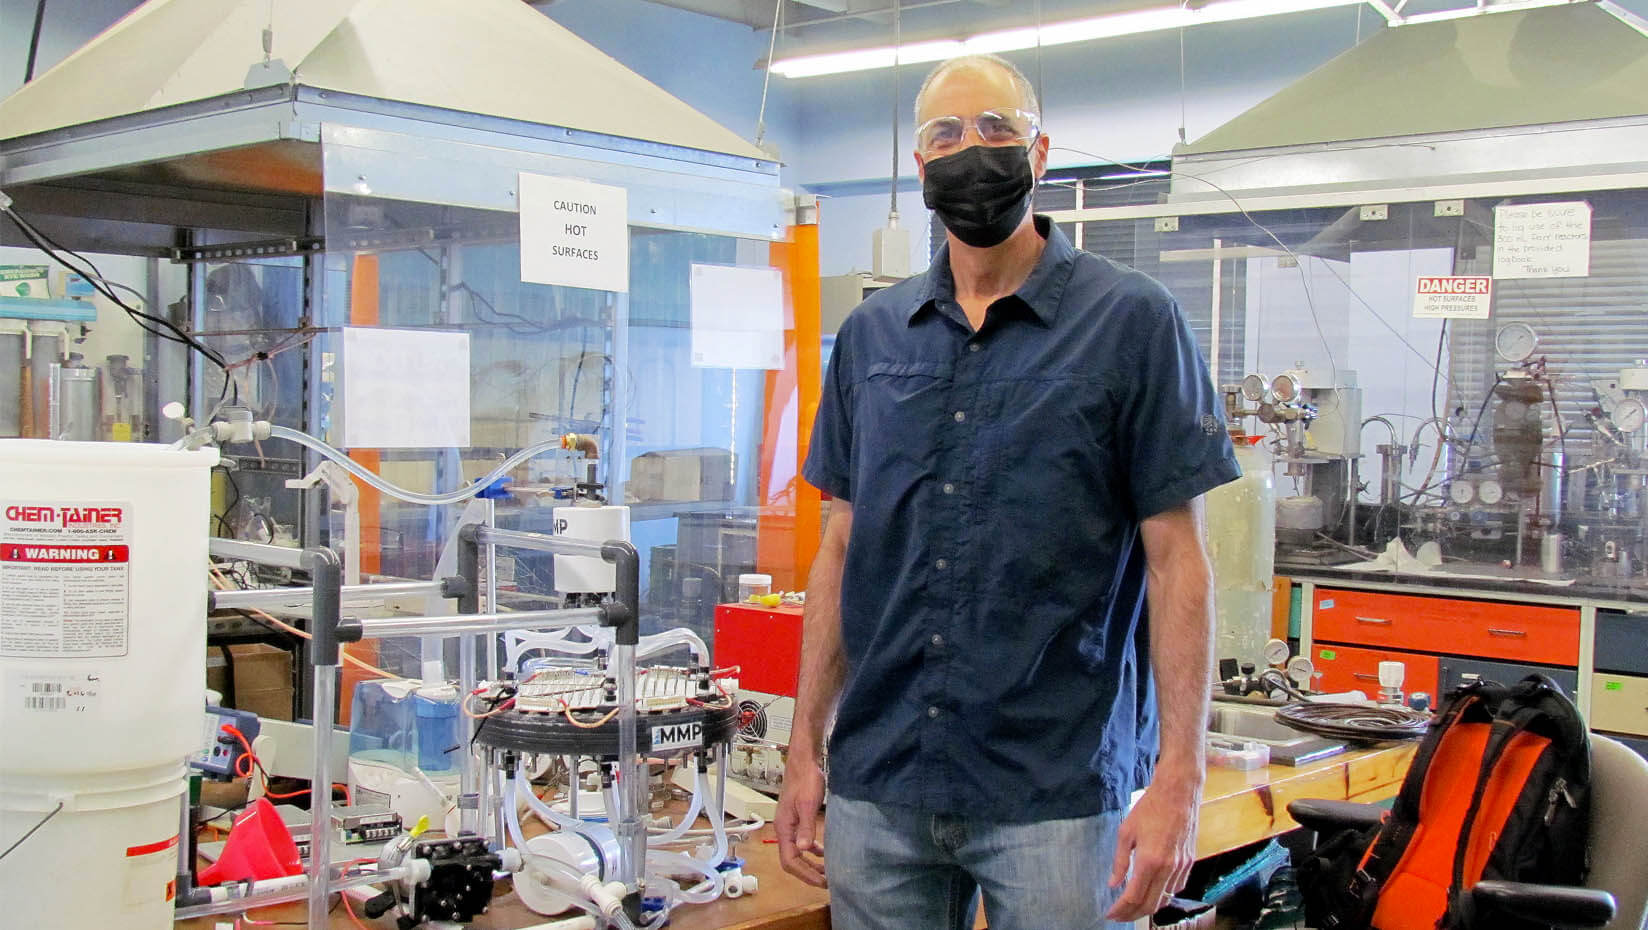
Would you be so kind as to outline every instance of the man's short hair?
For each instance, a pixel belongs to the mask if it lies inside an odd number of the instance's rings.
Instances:
[[[1008,74],[1020,95],[1022,108],[1040,116],[1039,101],[1033,85],[1025,75],[1012,63],[999,55],[979,53],[959,56],[945,60],[934,67],[924,80],[917,94],[915,104],[915,117],[918,127],[921,121],[921,111],[922,103],[930,88],[940,77],[955,69],[983,65],[995,66]]]

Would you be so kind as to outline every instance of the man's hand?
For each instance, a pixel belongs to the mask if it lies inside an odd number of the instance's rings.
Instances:
[[[1110,881],[1111,888],[1120,887],[1126,880],[1126,887],[1107,915],[1108,920],[1121,922],[1138,920],[1151,915],[1165,904],[1168,895],[1183,889],[1195,860],[1195,840],[1200,792],[1200,781],[1163,777],[1159,772],[1157,779],[1148,787],[1120,826]]]
[[[782,867],[789,873],[810,885],[822,888],[827,887],[823,861],[824,847],[816,838],[817,818],[823,802],[824,775],[818,764],[792,756],[788,759],[775,821]]]

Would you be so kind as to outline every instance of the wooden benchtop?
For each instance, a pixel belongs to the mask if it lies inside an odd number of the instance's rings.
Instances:
[[[1299,767],[1275,765],[1247,772],[1214,767],[1209,770],[1200,811],[1197,850],[1199,858],[1234,849],[1298,827],[1285,811],[1288,802],[1305,797],[1377,802],[1394,796],[1417,746],[1414,742],[1382,748],[1354,751]],[[827,892],[806,885],[781,870],[771,824],[738,846],[737,854],[746,860],[746,871],[757,876],[760,884],[758,894],[697,906],[683,906],[676,911],[669,925],[676,930],[829,930]],[[502,882],[493,908],[470,926],[487,930],[507,930],[534,926],[549,920],[530,912]],[[253,915],[257,919],[301,922],[305,915],[303,902],[262,909]],[[330,930],[357,930],[340,906],[333,912]],[[178,924],[180,930],[213,930],[212,919],[199,919]],[[373,922],[361,918],[363,926],[377,930],[394,926],[388,917]]]

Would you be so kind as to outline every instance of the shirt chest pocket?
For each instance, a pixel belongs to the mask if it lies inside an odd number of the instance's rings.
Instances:
[[[951,362],[935,361],[877,362],[869,366],[856,398],[855,433],[871,447],[870,460],[890,456],[922,460],[929,454],[940,424],[954,413],[949,408],[953,391],[954,366]]]
[[[1112,394],[1099,380],[1080,378],[1048,378],[995,382],[982,400],[990,427],[979,437],[992,465],[1004,472],[1031,466],[1044,479],[1074,480],[1083,486],[1107,484],[1118,455],[1116,422],[1119,412]],[[1076,486],[1062,485],[1074,491]]]

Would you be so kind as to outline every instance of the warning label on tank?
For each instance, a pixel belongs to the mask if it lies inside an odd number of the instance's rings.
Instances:
[[[66,658],[123,656],[128,652],[130,581],[130,506],[126,503],[94,502],[32,502],[0,501],[0,656]]]

